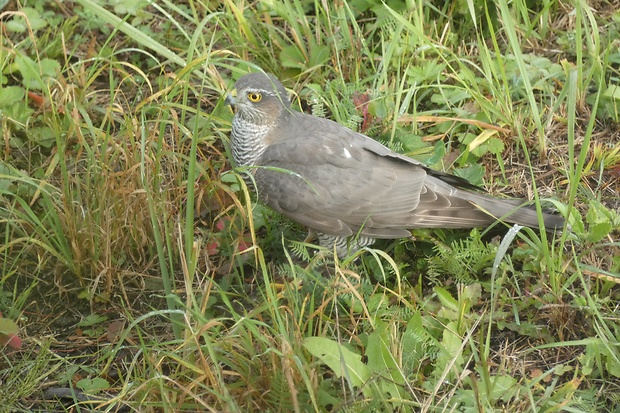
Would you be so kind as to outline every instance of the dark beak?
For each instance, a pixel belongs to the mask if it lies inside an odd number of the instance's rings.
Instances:
[[[236,105],[237,101],[235,97],[231,94],[228,94],[225,99],[225,105],[234,106]]]

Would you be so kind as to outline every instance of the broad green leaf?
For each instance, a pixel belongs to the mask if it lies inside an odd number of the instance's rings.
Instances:
[[[22,83],[29,89],[41,90],[45,87],[44,80],[55,77],[60,70],[60,65],[57,61],[50,59],[42,59],[38,62],[36,62],[27,56],[20,54],[15,54],[15,67],[22,76]]]
[[[499,376],[493,377],[492,382],[492,387],[490,392],[490,396],[494,401],[500,399],[507,402],[514,397],[514,394],[518,387],[516,387],[518,380],[510,376],[502,375],[504,376]]]
[[[449,292],[443,288],[436,286],[434,290],[438,297],[442,305],[453,311],[458,312],[459,310],[459,305],[457,300],[451,296]]]
[[[371,313],[375,313],[383,308],[387,307],[389,304],[389,298],[384,294],[377,293],[372,295],[367,302],[367,308]]]
[[[6,87],[0,88],[0,109],[3,108],[8,107],[15,103],[24,99],[25,93],[24,89],[19,86],[10,86]]]
[[[56,142],[54,133],[50,128],[46,126],[40,127],[33,127],[28,130],[28,136],[31,141],[46,148],[50,148],[55,145]]]
[[[19,331],[18,327],[12,320],[0,317],[0,348],[2,348],[5,344],[15,349],[19,349],[22,345],[22,340],[16,335]]]
[[[462,338],[456,333],[458,326],[456,322],[449,322],[446,326],[446,328],[443,333],[443,337],[442,342],[444,348],[447,352],[451,358],[457,357],[462,360],[461,350],[462,342]]]
[[[112,0],[111,3],[114,7],[114,11],[118,14],[123,15],[128,14],[132,15],[136,15],[139,11],[145,7],[147,2],[140,0]]]
[[[370,377],[370,372],[367,366],[361,360],[361,355],[357,354],[338,343],[330,339],[322,337],[309,337],[304,340],[304,346],[311,354],[319,359],[331,369],[339,377],[345,377],[352,386],[361,387],[367,382]]]
[[[611,374],[616,377],[620,377],[620,363],[617,358],[610,355],[607,359],[606,367],[610,374]]]
[[[22,77],[22,83],[29,89],[42,90],[44,85],[43,81],[38,64],[28,56],[21,54],[16,54],[14,59],[16,67]]]
[[[14,181],[11,177],[13,174],[13,170],[4,163],[0,161],[0,194],[6,193],[10,190],[12,186]],[[2,333],[1,326],[0,327],[0,333]],[[0,317],[0,322],[2,319]]]
[[[610,211],[597,201],[591,200],[588,211],[586,215],[586,220],[589,225],[587,238],[588,242],[595,243],[601,240],[611,232],[613,225]]]
[[[609,234],[613,228],[612,223],[610,222],[606,222],[602,223],[599,223],[589,226],[587,241],[591,243],[597,243]]]
[[[40,72],[44,79],[55,78],[60,71],[61,68],[59,62],[55,60],[47,58],[41,59],[39,64]]]
[[[425,355],[424,351],[426,344],[430,339],[428,332],[424,329],[422,315],[418,312],[416,312],[409,321],[401,339],[403,364],[410,368],[414,368]]]
[[[76,384],[76,388],[77,387],[82,390],[86,393],[91,394],[96,394],[102,390],[110,388],[110,383],[106,380],[102,378],[94,377],[96,378],[87,378],[79,380]]]
[[[324,45],[316,45],[311,48],[311,52],[309,66],[321,66],[327,63],[330,57],[330,50],[328,46]]]
[[[456,334],[458,327],[457,322],[451,320],[446,326],[443,332],[443,337],[441,341],[440,351],[437,356],[435,375],[441,375],[446,369],[450,369],[448,380],[450,380],[460,374],[464,362],[464,358],[462,352],[462,338]]]
[[[79,327],[87,327],[96,325],[106,321],[107,317],[102,315],[96,314],[90,314],[80,321],[77,325]]]
[[[430,157],[423,161],[427,164],[433,166],[431,165],[439,164],[444,158],[446,154],[446,147],[444,143],[440,141],[435,144],[434,148],[433,153]]]
[[[581,354],[578,358],[581,365],[581,371],[585,376],[589,376],[594,371],[595,361],[595,351],[592,351],[592,345],[586,346],[586,351]]]
[[[25,99],[16,102],[12,105],[3,109],[2,114],[7,117],[13,120],[17,123],[21,123],[25,124],[28,123],[34,111],[34,110],[29,107]],[[13,147],[19,148],[23,146],[23,141],[17,135],[12,135],[10,138],[10,145]],[[21,129],[21,125],[15,125],[15,129]]]
[[[487,142],[487,150],[488,152],[496,155],[502,153],[504,150],[505,146],[502,140],[495,137],[491,137]]]
[[[620,86],[611,84],[603,93],[603,96],[614,99],[615,100],[620,100]]]
[[[24,13],[29,24],[31,29],[35,32],[47,26],[47,22],[40,14],[36,9],[29,7],[23,7],[20,11]]]
[[[389,334],[389,325],[384,322],[378,322],[375,330],[368,338],[368,345],[366,353],[368,360],[368,367],[374,376],[377,374],[386,380],[375,381],[380,387],[382,392],[389,393],[391,397],[402,398],[404,395],[402,391],[405,380],[394,357],[388,345],[391,342]]]
[[[421,136],[414,134],[408,133],[410,134],[404,134],[398,137],[399,141],[402,143],[404,148],[406,152],[412,152],[418,149],[422,148],[429,147],[428,143],[422,140]]]
[[[29,7],[22,7],[19,11],[25,15],[25,20],[22,15],[15,15],[14,18],[6,22],[6,27],[8,31],[16,33],[22,33],[26,32],[29,26],[34,32],[47,26],[47,22],[42,18],[40,14],[36,9]],[[2,9],[0,6],[0,10]]]
[[[232,173],[224,173],[220,178],[221,182],[228,183],[232,183],[236,184],[239,182],[239,178],[236,174]]]
[[[9,319],[0,317],[0,335],[7,335],[16,334],[19,332],[19,328],[15,322]]]
[[[475,305],[480,300],[481,296],[481,292],[482,288],[480,283],[474,283],[466,286],[463,290],[462,294],[462,298],[469,300],[471,305]]]
[[[457,105],[464,100],[471,99],[471,94],[467,91],[463,89],[458,89],[454,88],[450,89],[446,88],[447,89],[442,89],[441,93],[435,93],[431,95],[431,102],[435,103],[439,105]]]
[[[283,67],[287,68],[304,69],[306,65],[306,57],[298,47],[292,46],[288,46],[283,48],[280,54],[280,60]]]
[[[443,74],[447,65],[438,63],[439,62],[435,60],[431,60],[421,65],[415,65],[408,67],[407,72],[406,72],[409,77],[409,82],[414,83],[423,84],[429,81],[434,81],[441,80],[445,77]]]
[[[482,186],[483,182],[483,178],[485,173],[485,167],[479,164],[475,163],[466,167],[460,168],[454,170],[454,175],[458,176],[465,179],[474,185]]]

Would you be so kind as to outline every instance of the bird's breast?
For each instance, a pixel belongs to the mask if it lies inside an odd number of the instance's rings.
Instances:
[[[231,147],[233,158],[237,167],[255,165],[258,159],[267,148],[265,141],[270,130],[268,126],[249,122],[239,116],[235,116],[232,123],[231,140]]]

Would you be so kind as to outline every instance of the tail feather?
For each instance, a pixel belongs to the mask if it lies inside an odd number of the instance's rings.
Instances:
[[[535,207],[521,200],[508,200],[498,199],[474,193],[468,193],[465,197],[474,205],[495,218],[506,222],[535,228],[539,227],[539,216]],[[565,223],[564,217],[546,212],[542,212],[542,219],[545,229],[549,231],[559,230],[563,228]]]

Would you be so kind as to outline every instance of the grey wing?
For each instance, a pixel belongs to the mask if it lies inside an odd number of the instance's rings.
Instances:
[[[331,121],[301,114],[296,118],[298,135],[270,145],[260,158],[255,175],[260,198],[268,205],[296,222],[329,235],[348,236],[359,234],[375,238],[397,238],[409,236],[411,228],[468,228],[487,225],[499,218],[529,226],[537,226],[538,218],[535,210],[519,207],[522,201],[496,199],[483,194],[467,191],[459,188],[477,188],[461,178],[429,169],[421,163],[394,152],[377,142]],[[563,218],[544,214],[545,221],[551,228],[563,225]]]
[[[397,172],[381,166],[375,155],[342,145],[314,148],[302,141],[291,141],[271,146],[263,155],[263,165],[255,173],[259,196],[266,204],[293,220],[314,229],[331,235],[348,236],[353,235],[363,228],[366,236],[378,231],[388,237],[401,237],[409,235],[398,216],[401,210],[410,210],[418,203],[418,198],[425,176],[424,172],[411,174],[407,183],[400,182]],[[395,191],[398,186],[401,190]]]
[[[306,129],[295,139],[270,145],[261,158],[261,166],[255,173],[260,198],[273,209],[281,212],[292,220],[324,233],[341,236],[350,236],[359,232],[363,235],[378,238],[398,238],[410,235],[406,228],[425,227],[450,227],[469,226],[470,222],[458,224],[453,218],[443,219],[436,211],[449,209],[470,211],[475,208],[465,199],[451,199],[458,189],[438,179],[429,176],[425,167],[410,159],[394,153],[380,144],[330,121],[321,122],[321,135],[313,134],[311,129]],[[485,223],[489,221],[489,216],[481,213]],[[312,118],[313,126],[318,119]]]

